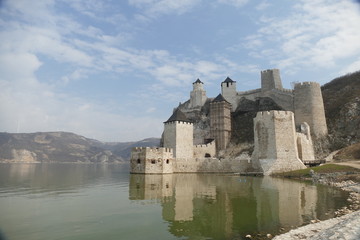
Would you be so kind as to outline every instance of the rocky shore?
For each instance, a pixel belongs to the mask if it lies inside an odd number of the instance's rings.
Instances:
[[[323,221],[313,220],[311,224],[292,230],[284,234],[279,235],[273,238],[275,240],[295,240],[299,239],[318,240],[338,239],[351,240],[355,240],[360,239],[360,190],[360,184],[350,180],[339,182],[332,181],[333,176],[330,173],[328,176],[324,175],[320,177],[313,173],[313,180],[323,184],[339,187],[342,189],[350,192],[348,200],[350,202],[350,206],[341,209],[336,212],[337,217]]]

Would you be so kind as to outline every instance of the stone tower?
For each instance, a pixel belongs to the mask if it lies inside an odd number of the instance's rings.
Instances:
[[[173,148],[173,154],[174,158],[179,159],[188,159],[193,158],[193,125],[187,118],[184,113],[177,109],[172,115],[164,124],[164,144],[163,144],[165,148]]]
[[[327,127],[325,115],[324,106],[320,85],[315,82],[305,82],[303,83],[299,83],[294,86],[294,102],[295,122],[296,126],[300,126],[300,123],[307,122],[310,127],[313,136],[318,137],[326,136],[328,132]]]
[[[199,79],[197,79],[193,84],[193,91],[190,92],[190,106],[191,108],[202,107],[206,101],[207,97],[206,96],[206,92],[203,87],[203,82]]]
[[[210,136],[215,139],[217,154],[221,150],[225,150],[230,140],[231,134],[231,104],[225,100],[223,96],[220,93],[210,104]]]
[[[258,161],[263,171],[264,175],[270,175],[274,173],[302,169],[306,168],[305,166],[298,157],[297,141],[297,135],[295,130],[294,115],[292,111],[268,111],[266,112],[258,112],[256,118],[254,118],[254,151],[252,157],[252,161]]]
[[[228,77],[221,83],[221,93],[223,97],[228,102],[232,105],[232,111],[235,111],[237,106],[237,94],[236,85],[236,81],[234,81]]]
[[[280,73],[279,69],[270,69],[262,71],[261,72],[261,89],[263,92],[268,91],[274,89],[283,89],[282,84],[281,78],[280,77]]]

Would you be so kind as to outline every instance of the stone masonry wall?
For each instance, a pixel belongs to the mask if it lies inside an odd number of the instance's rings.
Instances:
[[[321,137],[327,135],[327,127],[325,115],[323,100],[320,85],[315,82],[303,82],[295,85],[294,90],[294,99],[295,119],[295,123],[298,127],[302,122],[307,122],[312,130],[312,134],[316,137]]]
[[[131,173],[155,174],[160,174],[173,173],[173,161],[174,161],[172,149],[166,148],[151,148],[147,147],[143,148],[137,147],[132,150],[131,154],[130,165],[130,169]]]
[[[233,82],[226,82],[221,83],[221,93],[224,98],[231,104],[232,110],[233,111],[235,111],[237,106],[237,102],[239,98],[238,99],[236,88],[236,83],[235,81]]]
[[[206,101],[207,97],[206,96],[206,92],[203,88],[203,84],[201,83],[193,83],[193,91],[190,92],[190,107],[193,108],[199,107],[203,106]]]
[[[193,124],[188,122],[174,121],[175,122],[164,123],[164,148],[172,148],[174,151],[174,158],[193,158]]]
[[[206,157],[206,158],[210,157],[214,157],[216,154],[216,145],[215,141],[211,141],[213,142],[207,144],[195,145],[193,149],[194,154],[194,158],[202,158]]]
[[[255,145],[252,160],[254,162],[254,166],[260,165],[263,171],[264,175],[270,175],[274,173],[294,170],[306,168],[304,164],[299,160],[296,142],[296,136],[294,120],[294,114],[289,111],[269,111],[265,112],[259,112],[254,120],[254,129]]]
[[[297,143],[298,153],[300,160],[305,161],[311,161],[315,160],[315,156],[313,144],[310,132],[310,128],[308,124],[306,123],[302,123],[300,129],[301,127],[301,132],[299,133],[297,133]]]
[[[221,101],[223,102],[212,102],[210,105],[210,134],[211,138],[214,138],[216,142],[216,149],[218,153],[221,150],[225,150],[230,140],[231,134],[231,105],[225,101]]]

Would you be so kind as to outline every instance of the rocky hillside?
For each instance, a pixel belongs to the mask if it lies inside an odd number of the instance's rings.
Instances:
[[[360,71],[337,78],[326,84],[322,88],[322,92],[324,101],[325,111],[330,137],[332,150],[340,149],[340,148],[348,146],[352,144],[360,142]]]
[[[0,133],[0,162],[70,162],[93,163],[127,163],[129,158],[132,146],[146,146],[150,144],[157,144],[149,140],[144,140],[139,142],[121,143],[104,143],[71,133],[63,132],[44,132],[42,133],[24,133],[18,134],[4,133]]]

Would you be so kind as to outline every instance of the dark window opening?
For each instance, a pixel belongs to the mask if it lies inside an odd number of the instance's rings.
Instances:
[[[205,156],[205,158],[210,158],[212,156],[208,153],[206,153]]]
[[[137,159],[137,164],[140,164],[141,162],[141,160],[139,159]]]
[[[151,164],[155,164],[157,162],[155,160],[151,160]]]
[[[169,159],[167,159],[166,162],[166,164],[169,164]]]

